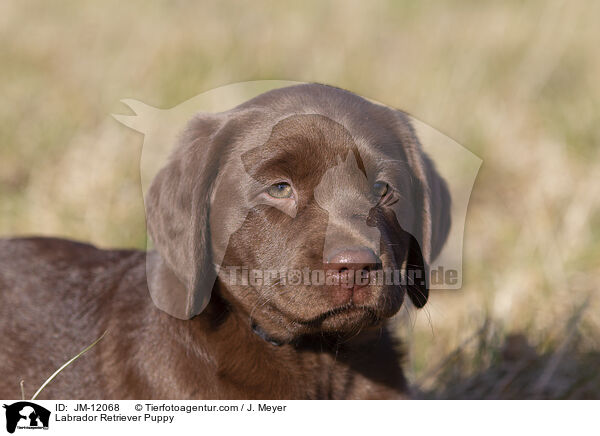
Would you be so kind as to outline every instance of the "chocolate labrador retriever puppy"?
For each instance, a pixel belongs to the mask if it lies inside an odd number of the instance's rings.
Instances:
[[[166,166],[156,176],[146,198],[148,228],[155,251],[103,250],[81,243],[47,237],[0,240],[0,302],[2,349],[0,356],[0,398],[19,398],[21,379],[32,389],[40,385],[54,370],[107,330],[105,338],[51,382],[39,398],[86,399],[371,399],[405,398],[409,392],[401,367],[401,353],[384,323],[400,309],[406,295],[419,308],[428,301],[427,268],[443,246],[450,226],[448,189],[423,151],[405,113],[372,103],[349,92],[324,85],[308,84],[269,91],[225,113],[200,114],[191,120]]]

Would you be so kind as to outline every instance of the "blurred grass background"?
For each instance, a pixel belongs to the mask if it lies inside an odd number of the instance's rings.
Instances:
[[[405,110],[449,136],[484,160],[473,192],[465,232],[463,290],[434,293],[426,310],[413,315],[399,327],[409,349],[408,374],[424,398],[600,398],[600,318],[598,288],[600,281],[600,53],[600,3],[592,1],[420,2],[375,1],[235,2],[110,2],[3,1],[0,6],[0,236],[34,234],[57,235],[89,241],[103,247],[145,247],[145,222],[139,177],[139,158],[143,137],[112,120],[110,113],[127,112],[118,100],[130,97],[160,108],[172,107],[208,89],[246,80],[279,79],[327,83]]]

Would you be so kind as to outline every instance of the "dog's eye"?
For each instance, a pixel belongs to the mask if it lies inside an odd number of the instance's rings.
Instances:
[[[291,185],[285,182],[280,182],[273,185],[268,188],[267,192],[271,197],[278,198],[288,198],[292,197],[293,193],[293,189],[292,189]]]
[[[386,182],[380,181],[376,181],[378,182],[375,182],[372,188],[372,192],[376,197],[381,198],[385,196],[388,192],[389,190],[389,186]]]

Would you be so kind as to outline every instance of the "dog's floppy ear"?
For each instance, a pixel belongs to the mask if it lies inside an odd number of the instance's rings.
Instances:
[[[407,115],[397,110],[396,129],[413,177],[412,191],[416,216],[416,222],[410,230],[411,237],[407,260],[407,266],[417,271],[421,269],[422,273],[415,276],[414,284],[408,287],[407,291],[411,300],[416,307],[423,307],[427,301],[429,293],[428,281],[430,264],[439,254],[447,238],[451,223],[450,209],[452,204],[447,184],[437,171],[433,162],[423,151],[420,142],[412,125]],[[421,281],[418,276],[423,277]]]
[[[423,152],[422,157],[424,180],[422,183],[421,194],[424,205],[421,222],[423,227],[423,234],[427,236],[428,242],[427,263],[435,260],[440,253],[445,243],[448,236],[451,224],[451,199],[448,187],[446,182],[440,175],[431,159]]]
[[[425,262],[419,243],[413,235],[409,234],[408,251],[406,260],[407,280],[406,292],[414,305],[418,308],[422,308],[427,303],[429,295],[429,289],[427,281],[427,275],[429,271],[428,265]]]
[[[178,318],[188,319],[200,313],[208,303],[217,273],[213,265],[209,221],[211,197],[220,166],[220,161],[225,153],[221,146],[224,138],[219,139],[223,120],[216,115],[200,114],[190,121],[165,167],[161,169],[154,179],[146,197],[146,209],[148,230],[157,251],[148,256],[148,285],[154,303],[161,309]]]

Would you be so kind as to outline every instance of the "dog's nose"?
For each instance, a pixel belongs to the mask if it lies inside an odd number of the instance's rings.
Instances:
[[[356,289],[367,285],[368,281],[369,271],[380,268],[380,262],[378,258],[372,250],[366,247],[343,249],[336,252],[327,259],[326,268],[334,274],[338,276],[340,280],[339,284],[343,287]]]
[[[349,269],[349,264],[360,269],[365,269],[378,263],[377,257],[371,249],[364,247],[359,248],[343,249],[328,257],[327,263],[333,267],[333,265],[339,265],[341,270],[342,268]]]

